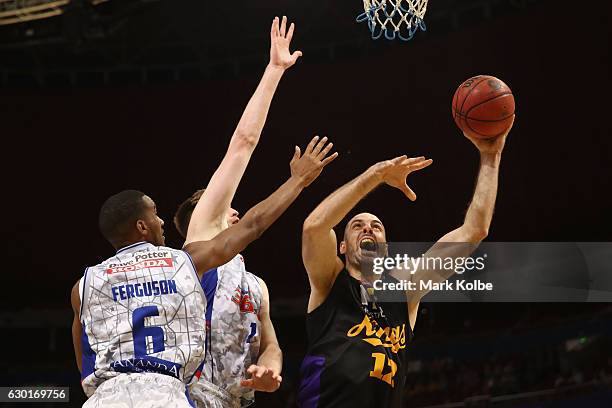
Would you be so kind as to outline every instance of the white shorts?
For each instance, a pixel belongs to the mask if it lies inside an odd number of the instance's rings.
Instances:
[[[169,376],[155,373],[131,373],[129,374],[121,374],[103,382],[86,402],[82,408],[191,408],[186,396],[184,383],[177,379]]]
[[[195,404],[196,408],[241,408],[241,400],[232,395],[225,390],[201,378],[198,381],[191,385],[189,392],[190,397]]]

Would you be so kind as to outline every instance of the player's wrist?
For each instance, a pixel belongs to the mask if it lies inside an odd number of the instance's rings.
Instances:
[[[271,72],[282,75],[288,67],[289,66],[284,66],[280,64],[270,61],[265,69]]]
[[[481,158],[481,164],[483,165],[495,167],[499,166],[499,164],[501,160],[501,150],[499,151],[482,151],[480,152]]]
[[[307,176],[303,175],[292,174],[289,179],[288,181],[293,187],[298,189],[301,190],[305,188],[308,184],[308,180]]]
[[[383,183],[385,180],[385,171],[386,169],[385,162],[379,162],[368,168],[364,174],[366,181],[373,182],[377,185]]]

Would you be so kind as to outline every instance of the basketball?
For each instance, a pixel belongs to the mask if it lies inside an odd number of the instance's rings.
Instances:
[[[492,76],[480,75],[471,78],[462,83],[455,92],[452,103],[452,110],[454,119],[458,127],[466,133],[481,138],[491,138],[501,135],[510,127],[515,110],[515,102],[511,89],[502,81]]]

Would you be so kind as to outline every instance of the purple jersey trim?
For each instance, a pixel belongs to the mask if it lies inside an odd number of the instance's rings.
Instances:
[[[318,407],[320,395],[321,374],[322,374],[325,364],[325,357],[321,356],[306,356],[303,361],[301,368],[301,380],[298,393],[298,406],[302,408],[314,408]]]

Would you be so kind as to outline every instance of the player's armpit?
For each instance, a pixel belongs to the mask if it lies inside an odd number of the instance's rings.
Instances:
[[[80,319],[80,305],[81,305],[79,293],[79,287],[80,281],[78,281],[73,287],[71,291],[71,302],[74,315],[73,319],[72,328],[72,334],[73,344],[75,355],[76,360],[79,372],[82,372],[82,358],[81,341],[82,325]]]
[[[324,301],[329,293],[338,274],[345,265],[337,255],[337,240],[336,235],[333,229],[323,229],[313,225],[310,225],[307,218],[304,224],[302,238],[302,256],[304,265],[308,274],[311,288],[311,294],[308,309],[309,312],[313,310]]]
[[[194,264],[199,278],[201,279],[205,272],[206,272],[217,266],[222,265],[230,260],[234,256],[222,256],[228,251],[224,250],[224,244],[220,239],[219,241],[219,234],[214,240],[191,242],[183,247],[183,250],[189,254]],[[237,250],[236,254],[240,252]]]
[[[420,301],[416,300],[412,300],[409,298],[407,303],[408,311],[409,323],[412,330],[413,332],[415,327],[415,326],[418,315],[419,305],[420,305]]]
[[[412,281],[414,284],[414,289],[407,292],[408,299],[409,303],[418,304],[423,297],[430,291],[431,286],[428,282],[437,283],[444,282],[454,274],[453,269],[441,269],[437,268],[443,263],[436,261],[439,260],[463,258],[470,256],[477,248],[480,242],[480,235],[470,230],[467,226],[463,225],[440,238],[422,257],[422,261],[416,271],[404,270],[395,270],[390,274],[398,280]]]

